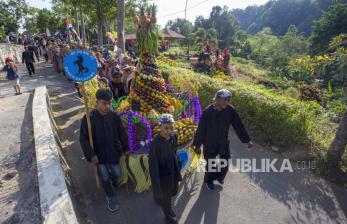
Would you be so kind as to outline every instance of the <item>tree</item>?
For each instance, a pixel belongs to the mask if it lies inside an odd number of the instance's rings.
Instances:
[[[232,11],[229,11],[228,7],[224,6],[222,9],[220,6],[216,6],[212,8],[212,12],[210,13],[209,22],[211,26],[210,28],[214,28],[216,30],[217,34],[218,41],[218,45],[220,48],[224,48],[229,47],[234,37],[239,30],[239,25],[237,20]]]
[[[103,16],[101,6],[100,0],[96,0],[96,14],[97,24],[97,28],[98,42],[97,42],[99,47],[102,47],[103,45]]]
[[[25,17],[24,27],[27,33],[30,34],[34,34],[38,32],[37,25],[37,14],[39,10],[39,9],[33,7],[29,7],[31,8],[28,8],[28,12],[26,18]]]
[[[328,163],[332,166],[330,167],[334,169],[338,167],[338,164],[341,160],[341,158],[344,153],[346,149],[347,143],[347,108],[338,127],[338,128],[334,139],[328,150]]]
[[[285,36],[279,39],[279,43],[270,49],[270,53],[268,63],[270,66],[271,70],[280,73],[287,75],[288,71],[288,67],[289,61],[293,58],[297,56],[302,55],[308,52],[308,42],[304,35],[298,31],[298,29],[293,25],[289,27],[287,32]]]
[[[28,6],[27,5],[25,1],[26,0],[8,0],[7,2],[3,1],[0,2],[0,28],[1,26],[7,35],[10,32],[17,32],[19,28],[19,26],[22,21],[22,20],[26,14]]]
[[[118,31],[117,29],[118,39],[118,48],[122,50],[123,53],[125,53],[125,48],[124,31],[124,25],[125,9],[125,5],[124,0],[118,0],[118,10],[117,25]]]
[[[233,11],[240,24],[241,29],[245,31],[249,34],[255,34],[265,27],[270,27],[275,35],[283,36],[291,25],[295,25],[299,31],[304,33],[306,37],[311,34],[312,28],[312,21],[319,19],[319,18],[323,11],[327,10],[328,8],[334,0],[275,0],[277,1],[272,0],[263,5],[257,6],[249,6],[244,9],[235,9]]]
[[[239,31],[235,36],[235,37],[232,42],[230,48],[231,52],[233,55],[245,58],[249,59],[248,58],[250,57],[252,49],[251,46],[249,39],[249,38],[245,32],[241,31]]]
[[[323,13],[319,20],[314,23],[314,28],[311,37],[311,47],[313,52],[316,53],[320,52],[324,50],[329,46],[329,42],[337,35],[344,33],[347,33],[347,4],[336,3],[331,6],[327,11]]]
[[[259,64],[263,66],[270,66],[271,64],[269,59],[272,55],[272,51],[279,43],[279,38],[273,35],[272,34],[271,28],[267,27],[262,29],[259,33],[253,37],[249,39],[251,46],[252,50],[251,57],[253,59]]]
[[[207,42],[207,41],[216,45],[218,42],[217,37],[217,33],[215,29],[211,28],[207,30],[201,27],[199,27],[196,32],[193,33],[192,36],[193,41],[197,48],[200,50],[202,49],[205,42]]]
[[[166,25],[166,27],[168,27],[172,30],[176,32],[181,34],[187,38],[181,41],[182,44],[190,46],[191,42],[191,38],[194,28],[193,24],[190,21],[179,18],[178,18],[174,20],[169,20]],[[189,54],[189,49],[187,53]]]
[[[64,30],[65,26],[65,23],[64,19],[56,15],[56,14],[49,10],[44,8],[45,9],[42,9],[38,10],[36,18],[36,27],[38,31],[38,32],[43,33],[45,32],[47,28],[51,31],[54,32]]]
[[[166,25],[168,27],[172,30],[181,34],[186,37],[190,34],[191,34],[194,28],[192,23],[189,21],[179,18],[178,18],[174,20],[169,20]]]
[[[204,18],[203,16],[197,16],[195,21],[194,24],[195,31],[197,31],[198,28],[202,28],[207,29],[211,27],[209,20]]]

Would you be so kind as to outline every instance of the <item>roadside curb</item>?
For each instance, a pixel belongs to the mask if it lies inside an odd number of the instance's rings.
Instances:
[[[32,107],[34,135],[36,156],[39,187],[40,202],[41,212],[43,223],[68,223],[66,224],[78,223],[77,219],[67,187],[65,182],[65,178],[63,170],[61,166],[59,155],[59,148],[56,142],[52,128],[48,110],[47,99],[48,95],[46,86],[42,86],[35,89]]]

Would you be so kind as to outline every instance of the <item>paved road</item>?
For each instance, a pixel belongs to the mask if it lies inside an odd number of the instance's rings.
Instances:
[[[292,173],[229,173],[223,186],[218,186],[217,192],[209,192],[202,188],[202,174],[198,173],[185,178],[181,184],[179,194],[175,199],[174,206],[179,218],[180,223],[194,224],[199,223],[211,224],[218,223],[243,224],[263,223],[267,224],[290,223],[312,223],[316,224],[341,223],[347,223],[347,191],[343,187],[332,184],[303,170],[296,170]],[[78,212],[81,223],[164,223],[161,211],[154,203],[151,193],[134,194],[132,186],[125,187],[118,190],[117,197],[120,204],[119,210],[115,215],[107,211],[105,204],[105,197],[102,189],[96,188],[90,165],[83,158],[78,141],[80,119],[82,115],[82,105],[76,97],[73,87],[69,86],[51,92],[51,101],[59,131],[59,135],[64,148],[63,152],[70,165],[70,182],[74,192],[75,206]],[[242,144],[233,136],[231,146],[232,158],[254,158],[258,159],[263,158],[282,158],[280,154],[266,150],[257,144],[250,154],[244,150]],[[292,163],[293,169],[297,167],[296,163]]]
[[[38,74],[30,78],[26,72],[24,66],[18,65],[21,78],[22,90],[23,94],[18,96],[14,96],[14,91],[11,85],[4,77],[4,72],[0,76],[0,223],[40,223],[40,210],[35,152],[33,136],[32,117],[32,105],[33,91],[37,86],[45,84],[51,86],[51,89],[71,84],[65,80],[62,76],[57,75],[52,71],[51,66],[44,63],[40,63],[36,65]]]
[[[36,181],[33,174],[36,167],[32,158],[31,123],[31,90],[38,85],[47,84],[49,88],[56,122],[59,128],[59,134],[63,147],[63,152],[70,166],[68,184],[71,189],[75,207],[81,223],[163,223],[163,218],[160,209],[154,203],[150,192],[141,194],[133,193],[132,187],[118,189],[117,196],[120,203],[120,210],[115,214],[110,213],[106,210],[104,192],[96,188],[90,165],[83,158],[78,141],[80,119],[83,107],[77,98],[72,83],[67,81],[62,75],[55,74],[49,65],[41,64],[38,67],[38,74],[35,78],[23,77],[22,82],[26,94],[15,98],[11,88],[7,82],[0,79],[0,162],[7,158],[15,158],[5,164],[1,163],[1,178],[5,176],[2,171],[16,171],[13,186],[13,191],[0,198],[0,222],[17,223],[24,220],[24,223],[37,223],[37,196]],[[218,186],[217,192],[209,192],[202,188],[202,174],[198,173],[185,178],[181,184],[179,194],[175,199],[174,206],[181,223],[193,224],[198,223],[212,224],[217,223],[247,224],[256,223],[264,223],[268,224],[277,223],[347,223],[347,192],[343,187],[332,184],[305,171],[297,170],[293,173],[229,173],[223,186]],[[252,152],[247,153],[237,139],[233,138],[231,149],[233,158],[282,158],[279,154],[264,149],[257,145]],[[8,184],[1,179],[0,191]],[[27,199],[27,195],[34,195],[32,199]],[[15,104],[12,99],[17,99]]]

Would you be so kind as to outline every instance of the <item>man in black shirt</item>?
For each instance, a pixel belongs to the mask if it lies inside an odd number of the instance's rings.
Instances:
[[[93,146],[90,144],[89,139],[86,116],[83,117],[80,130],[80,145],[87,160],[97,167],[98,172],[101,182],[106,194],[108,209],[113,212],[117,210],[118,207],[110,181],[112,181],[115,187],[117,179],[121,174],[119,163],[119,160],[123,153],[127,153],[128,149],[128,145],[127,136],[121,123],[120,117],[114,112],[110,111],[112,100],[112,94],[110,90],[106,89],[99,89],[96,94],[97,102],[96,110],[91,111],[90,118],[91,116],[91,125],[93,141]]]
[[[116,69],[113,70],[111,75],[111,79],[109,82],[109,87],[112,92],[114,100],[116,100],[123,96],[125,96],[127,95],[126,88],[125,84],[122,82],[122,78],[123,74],[122,71],[116,68]]]
[[[153,140],[150,147],[149,160],[149,169],[152,183],[153,195],[156,202],[162,207],[165,217],[167,223],[177,223],[175,214],[171,206],[171,201],[172,197],[176,195],[178,190],[178,182],[182,180],[180,172],[178,163],[178,159],[176,155],[177,147],[177,134],[173,134],[173,126],[174,120],[172,114],[163,114],[160,118],[159,123],[161,131]]]
[[[193,143],[195,147],[195,152],[199,154],[201,153],[200,145],[204,146],[203,154],[206,161],[207,161],[205,175],[205,181],[207,189],[212,191],[215,189],[214,180],[217,180],[220,184],[224,184],[224,179],[227,173],[229,164],[225,167],[221,167],[220,172],[209,172],[208,167],[208,159],[215,159],[219,155],[220,159],[224,159],[226,160],[230,159],[230,154],[228,136],[230,123],[231,124],[242,143],[244,143],[247,149],[251,148],[253,144],[250,139],[248,134],[237,112],[229,103],[231,95],[231,92],[225,89],[222,89],[217,92],[214,98],[215,103],[209,106],[203,111]]]
[[[35,74],[35,68],[33,63],[35,62],[34,55],[33,56],[33,51],[32,51],[27,47],[25,47],[25,51],[22,54],[22,63],[25,63],[26,65],[26,67],[29,73],[29,76],[32,76],[32,73]]]

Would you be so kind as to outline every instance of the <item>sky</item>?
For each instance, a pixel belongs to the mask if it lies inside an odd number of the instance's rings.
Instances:
[[[196,17],[200,15],[208,17],[210,13],[213,6],[218,5],[222,6],[226,5],[231,9],[237,8],[241,8],[243,9],[250,5],[260,5],[264,4],[269,0],[188,0],[187,9],[187,18],[189,21],[194,22]],[[186,0],[154,0],[152,1],[158,5],[158,24],[164,27],[168,20],[173,20],[176,18],[184,18],[184,12]],[[39,8],[46,8],[50,9],[51,4],[51,0],[27,0],[30,6],[33,6]]]

